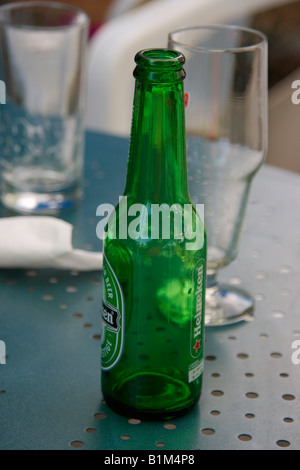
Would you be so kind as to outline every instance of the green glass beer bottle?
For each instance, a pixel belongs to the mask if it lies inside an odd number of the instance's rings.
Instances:
[[[102,372],[102,391],[104,399],[111,408],[126,416],[144,419],[168,419],[185,413],[197,403],[201,393],[203,364],[206,251],[206,237],[203,222],[191,201],[188,190],[185,141],[183,80],[185,76],[183,68],[184,56],[176,51],[164,49],[147,49],[136,53],[135,88],[130,145],[125,192],[111,215],[104,234],[103,278],[104,289],[101,356]]]

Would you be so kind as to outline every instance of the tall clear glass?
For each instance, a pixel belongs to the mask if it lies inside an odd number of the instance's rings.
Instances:
[[[13,210],[23,213],[52,213],[74,206],[80,197],[83,162],[83,120],[85,85],[85,56],[89,21],[87,15],[81,10],[68,5],[51,2],[20,2],[6,4],[0,8],[0,78],[6,89],[6,104],[0,105],[0,148],[1,200],[4,205]]]
[[[224,325],[239,321],[253,316],[254,302],[250,294],[235,286],[220,284],[217,279],[218,271],[232,262],[237,256],[245,212],[252,179],[262,164],[267,150],[267,39],[262,33],[248,28],[225,25],[210,25],[185,28],[170,32],[168,46],[183,53],[186,59],[186,69],[185,92],[188,173],[190,194],[194,203],[204,203],[205,222],[208,239],[208,260],[206,300],[206,325]]]

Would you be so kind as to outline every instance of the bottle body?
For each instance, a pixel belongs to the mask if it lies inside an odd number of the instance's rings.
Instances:
[[[182,116],[183,96],[181,85],[171,83],[170,87],[163,86],[163,92],[157,92],[153,83],[147,85],[148,99],[142,86],[137,93],[139,102],[135,104],[135,113],[142,110],[142,118],[136,115],[133,121],[134,137],[131,144],[125,193],[109,222],[104,243],[103,277],[104,281],[102,351],[102,390],[104,399],[113,409],[128,416],[146,419],[166,419],[185,413],[196,404],[201,394],[203,363],[206,251],[206,239],[203,223],[189,198],[187,190]],[[165,124],[154,132],[153,125],[160,118]],[[141,129],[141,124],[148,120],[147,132]],[[168,150],[165,136],[170,135]],[[150,109],[144,104],[147,100],[151,103]]]

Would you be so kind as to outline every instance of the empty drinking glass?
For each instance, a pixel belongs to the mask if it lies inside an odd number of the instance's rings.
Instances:
[[[6,104],[0,105],[0,127],[1,199],[3,204],[13,210],[25,213],[50,213],[74,206],[80,197],[83,162],[83,125],[85,70],[85,55],[89,20],[87,15],[79,9],[58,3],[38,2],[18,2],[0,6],[0,80],[6,87]]]
[[[246,291],[230,285],[218,284],[217,275],[219,270],[232,262],[238,254],[239,243],[244,216],[252,179],[262,164],[267,150],[267,41],[263,34],[249,28],[225,25],[185,27],[169,34],[169,47],[184,53],[186,60],[185,68],[186,72],[185,86],[187,150],[189,185],[190,193],[194,203],[204,203],[205,222],[208,238],[208,255],[206,309],[206,325],[223,325],[239,321],[252,316],[254,303],[252,297]]]

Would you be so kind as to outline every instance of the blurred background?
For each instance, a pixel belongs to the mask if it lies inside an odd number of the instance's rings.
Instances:
[[[64,0],[64,2],[84,9],[90,17],[90,33],[87,93],[87,127],[95,130],[122,135],[129,135],[133,87],[132,71],[134,66],[133,59],[135,51],[145,47],[166,47],[168,32],[180,26],[193,25],[204,23],[224,23],[245,25],[260,30],[268,36],[269,48],[269,148],[266,162],[291,171],[300,172],[300,104],[293,104],[291,98],[293,92],[292,83],[296,80],[300,80],[300,1],[270,0],[113,0]],[[0,4],[8,3],[0,0]]]

